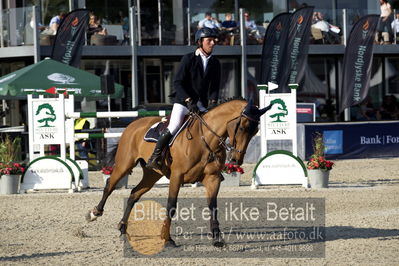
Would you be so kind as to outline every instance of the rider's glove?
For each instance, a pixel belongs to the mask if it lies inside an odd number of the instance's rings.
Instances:
[[[185,100],[186,105],[190,112],[195,113],[199,113],[199,109],[196,103],[193,103],[192,99],[190,98],[189,98]]]

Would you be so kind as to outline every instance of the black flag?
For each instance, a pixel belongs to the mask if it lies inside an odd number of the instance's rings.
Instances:
[[[285,52],[288,33],[290,22],[291,13],[281,13],[273,18],[268,27],[264,39],[262,52],[261,65],[261,84],[267,84],[268,82],[272,82],[276,84],[279,84],[283,75],[282,70],[283,63],[282,65],[283,56]]]
[[[299,9],[292,14],[291,17],[287,43],[287,48],[283,65],[286,71],[279,85],[280,89],[279,90],[284,92],[288,92],[288,84],[299,84],[303,77],[305,72],[305,66],[307,65],[307,61],[311,28],[312,19],[314,7],[305,7]]]
[[[67,14],[62,20],[58,29],[53,46],[51,58],[72,66],[77,67],[79,66],[81,57],[82,49],[85,39],[85,35],[88,27],[89,19],[89,14],[88,10],[84,9],[77,9]]]
[[[371,73],[371,69],[373,53],[373,45],[379,20],[379,15],[368,15],[361,18],[356,22],[351,31],[348,39],[343,61],[343,75],[342,84],[340,92],[340,112],[349,107],[358,104],[364,100],[368,93]]]

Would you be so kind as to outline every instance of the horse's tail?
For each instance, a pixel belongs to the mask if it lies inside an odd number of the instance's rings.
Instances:
[[[107,152],[105,157],[102,161],[102,165],[105,166],[113,166],[115,163],[115,158],[119,143],[115,143],[117,144],[113,144],[110,149],[110,152]]]

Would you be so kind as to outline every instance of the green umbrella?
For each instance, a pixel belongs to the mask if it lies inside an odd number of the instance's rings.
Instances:
[[[101,81],[100,77],[90,73],[51,59],[46,59],[35,64],[23,68],[0,78],[0,97],[7,97],[24,96],[30,94],[53,95],[62,93],[67,94],[72,94],[78,97],[105,98],[108,96],[101,93]],[[121,98],[123,93],[123,86],[119,84],[115,83],[115,93],[110,96],[113,98]]]

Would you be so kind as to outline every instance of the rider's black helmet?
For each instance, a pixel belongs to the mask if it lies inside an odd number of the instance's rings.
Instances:
[[[205,27],[198,30],[195,35],[195,43],[199,43],[197,42],[202,38],[211,37],[216,38],[218,37],[218,33],[217,29],[214,29]]]

